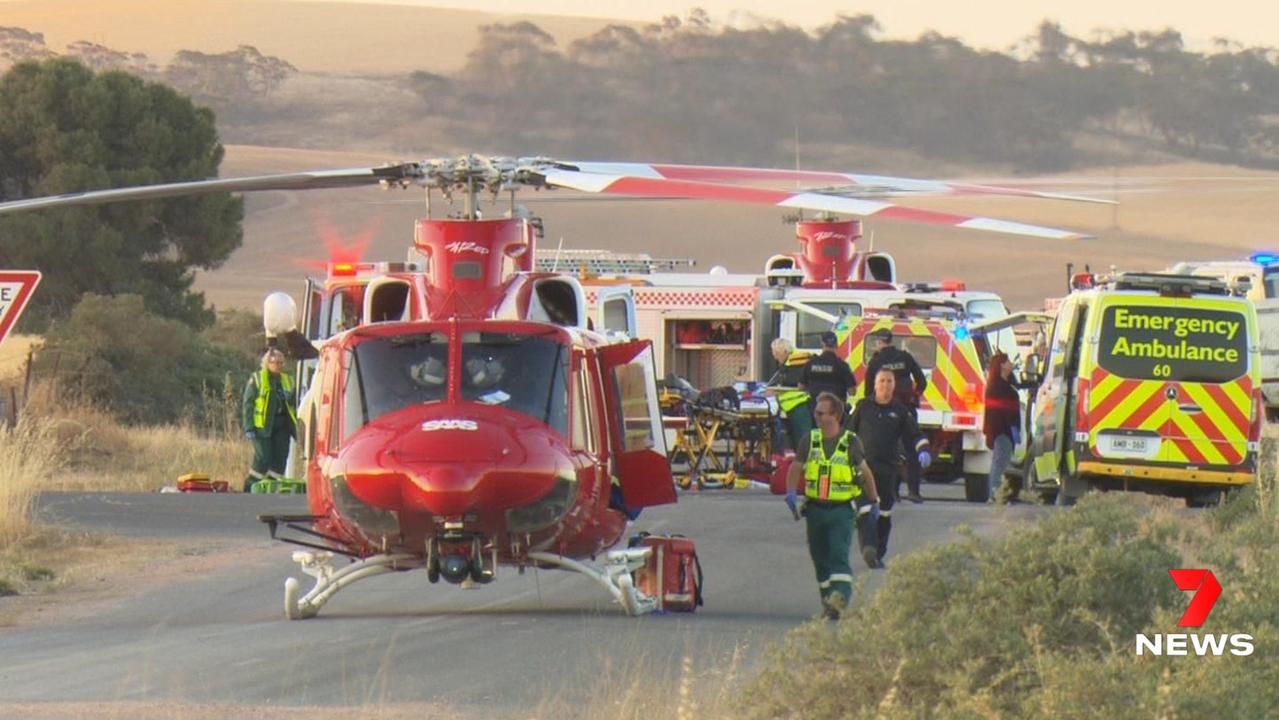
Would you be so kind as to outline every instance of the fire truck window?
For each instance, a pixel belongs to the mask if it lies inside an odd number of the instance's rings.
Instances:
[[[923,370],[930,370],[934,368],[936,363],[937,343],[936,339],[931,336],[894,335],[893,344],[894,346],[911,354]],[[863,355],[863,364],[868,367],[875,354],[874,346],[867,348]]]
[[[1237,379],[1248,371],[1248,338],[1246,318],[1241,311],[1158,306],[1120,305],[1107,307],[1103,312],[1099,339],[1098,362],[1106,370],[1124,378],[1161,381],[1223,383]]]
[[[504,407],[528,416],[548,425],[564,436],[568,433],[568,402],[567,375],[569,355],[567,346],[545,337],[500,333],[477,333],[466,336],[462,351],[461,399]]]
[[[356,373],[359,377],[358,391],[362,394],[365,412],[362,422],[370,422],[386,414],[411,405],[444,401],[447,396],[448,374],[448,336],[438,331],[367,340],[356,347]],[[344,398],[353,390],[352,383],[348,382]]]
[[[613,371],[619,400],[618,408],[621,414],[620,425],[622,429],[623,451],[627,452],[655,448],[657,444],[653,434],[652,418],[658,409],[649,407],[646,380],[646,369],[644,363],[634,362],[629,364],[616,367]]]
[[[797,315],[797,327],[795,345],[798,349],[816,350],[821,347],[820,336],[824,333],[832,330],[834,323],[810,313],[800,311]],[[862,306],[858,303],[820,302],[809,302],[804,304],[829,314],[840,320],[859,317],[862,313]]]
[[[342,288],[335,291],[331,297],[329,320],[326,337],[350,329],[359,325],[361,320],[361,304],[354,288]]]
[[[923,370],[930,370],[935,367],[937,350],[937,339],[931,336],[908,336],[896,338],[895,342],[905,351],[911,354]]]

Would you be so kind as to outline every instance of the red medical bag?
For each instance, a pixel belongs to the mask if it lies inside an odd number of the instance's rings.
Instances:
[[[646,565],[635,572],[636,587],[642,592],[658,598],[658,609],[679,612],[694,612],[698,606],[703,605],[702,590],[702,573],[693,540],[680,536],[659,536],[642,534],[631,541],[633,546],[648,546],[654,548]]]

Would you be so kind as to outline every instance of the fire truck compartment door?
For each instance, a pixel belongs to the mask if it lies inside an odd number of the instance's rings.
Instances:
[[[616,471],[626,505],[636,508],[676,502],[675,489],[667,455],[660,407],[657,394],[654,370],[655,366],[651,344],[644,340],[604,346],[599,351],[610,437]]]
[[[599,331],[609,334],[620,333],[631,339],[638,338],[634,292],[630,285],[600,287],[597,292],[595,327]]]

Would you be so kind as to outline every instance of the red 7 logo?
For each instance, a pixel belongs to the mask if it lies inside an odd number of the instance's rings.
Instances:
[[[1179,589],[1185,591],[1195,591],[1190,602],[1179,622],[1179,627],[1201,627],[1215,604],[1221,592],[1221,587],[1211,571],[1204,569],[1170,569],[1169,574]]]

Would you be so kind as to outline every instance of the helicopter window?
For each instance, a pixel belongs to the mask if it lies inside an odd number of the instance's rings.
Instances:
[[[590,396],[587,373],[582,373],[578,381],[573,384],[572,400],[571,404],[573,411],[573,426],[572,439],[574,448],[594,453],[591,412],[594,403],[589,400]]]
[[[370,322],[397,321],[407,319],[407,311],[409,304],[409,284],[402,282],[383,283],[374,289],[370,310]]]
[[[624,452],[643,450],[658,447],[653,431],[652,419],[657,411],[649,406],[646,378],[647,367],[639,361],[613,368],[613,372],[619,400],[620,422]]]
[[[367,423],[368,411],[365,401],[364,385],[362,375],[360,371],[360,359],[358,354],[348,355],[348,365],[343,382],[343,392],[341,430],[341,439],[346,440]]]
[[[448,362],[448,342],[446,334],[439,332],[425,332],[364,341],[355,348],[354,374],[361,378],[358,385],[347,382],[344,389],[344,407],[354,411],[351,392],[359,392],[363,402],[363,412],[356,427],[389,413],[411,405],[443,401],[447,398]]]
[[[566,383],[569,353],[565,345],[543,337],[501,333],[474,333],[465,338],[462,353],[461,399],[504,407],[516,411],[545,423],[564,435],[568,434],[568,393]]]

